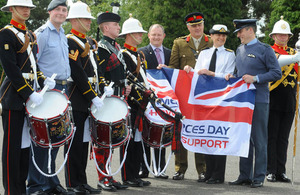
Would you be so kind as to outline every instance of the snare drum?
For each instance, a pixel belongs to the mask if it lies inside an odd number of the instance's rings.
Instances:
[[[38,145],[44,148],[49,148],[50,144],[54,147],[58,147],[62,145],[71,138],[73,132],[73,128],[74,124],[71,122],[72,118],[71,106],[67,96],[63,92],[54,89],[46,92],[43,96],[43,101],[39,106],[32,107],[33,102],[31,100],[27,100],[26,105],[26,111],[28,118],[30,126],[31,126],[30,131],[31,139]]]
[[[111,144],[113,148],[120,146],[129,139],[130,133],[128,127],[129,121],[129,107],[126,101],[116,96],[113,96],[104,98],[104,104],[99,111],[92,103],[90,110],[91,118],[90,124],[91,126],[91,136],[92,140],[96,145],[100,147],[109,148]]]
[[[166,121],[164,122],[166,123],[158,122],[153,122],[146,114],[145,116],[146,120],[145,121],[143,130],[142,135],[143,141],[151,147],[155,148],[159,148],[162,146],[168,146],[172,143],[174,126],[173,124]]]

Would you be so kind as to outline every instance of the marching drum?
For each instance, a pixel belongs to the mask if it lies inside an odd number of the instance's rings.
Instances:
[[[100,147],[109,148],[111,144],[112,148],[114,148],[119,146],[129,139],[130,133],[128,125],[129,125],[129,107],[126,101],[116,96],[113,96],[104,98],[104,105],[98,111],[95,106],[92,104],[90,109],[91,119],[90,123],[91,127],[91,136],[92,140],[96,145]]]
[[[147,108],[145,112],[145,118],[143,128],[142,136],[144,143],[145,143],[151,147],[155,148],[159,148],[162,146],[167,147],[165,146],[169,146],[172,142],[173,138],[174,126],[174,124],[165,120],[157,113],[149,101]]]
[[[62,145],[72,137],[73,131],[72,115],[70,103],[68,100],[68,98],[64,92],[57,90],[53,89],[46,92],[43,97],[43,101],[40,105],[36,106],[32,106],[33,102],[31,100],[27,100],[26,105],[26,111],[31,128],[30,129],[30,135],[32,140],[38,145],[44,148],[49,148],[51,143],[52,147],[59,147]]]
[[[153,122],[149,116],[149,115],[145,114],[146,118],[142,135],[143,141],[151,147],[155,148],[159,148],[162,146],[169,146],[172,142],[173,136],[174,124],[171,123],[166,121],[164,123],[160,122]]]

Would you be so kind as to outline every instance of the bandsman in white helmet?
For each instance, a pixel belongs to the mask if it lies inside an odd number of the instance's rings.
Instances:
[[[297,104],[296,99],[297,77],[298,73],[298,63],[300,60],[300,53],[296,53],[296,50],[287,45],[289,40],[294,35],[291,31],[289,23],[283,19],[282,15],[280,20],[276,22],[271,33],[268,35],[274,40],[274,44],[272,47],[275,52],[282,71],[282,77],[277,81],[270,83],[270,105],[269,112],[268,135],[268,152],[267,181],[274,182],[278,181],[281,182],[290,182],[290,180],[287,176],[285,167],[287,156],[288,141],[291,127],[294,119],[296,104]]]
[[[70,34],[67,35],[69,48],[69,57],[72,81],[69,89],[69,98],[71,102],[76,131],[73,142],[70,149],[65,169],[65,178],[67,189],[76,193],[77,194],[98,194],[102,191],[100,189],[96,189],[87,184],[86,168],[89,151],[89,142],[91,139],[89,133],[89,129],[85,127],[85,123],[89,123],[88,119],[90,106],[93,103],[97,109],[101,109],[103,102],[97,95],[101,95],[100,89],[103,90],[104,84],[102,75],[98,75],[97,67],[98,63],[96,55],[97,55],[97,41],[87,36],[86,33],[90,31],[92,20],[95,19],[91,14],[90,6],[80,1],[78,1],[70,6],[67,20],[71,23],[72,27]],[[111,88],[105,87],[108,95],[112,95],[113,91]]]
[[[28,172],[29,152],[30,141],[29,136],[29,128],[25,119],[25,110],[24,105],[28,99],[37,105],[42,102],[43,97],[33,89],[33,83],[38,84],[37,80],[41,81],[44,80],[42,73],[37,70],[35,56],[37,51],[37,47],[35,37],[31,31],[27,28],[25,23],[30,17],[31,10],[36,7],[31,0],[8,0],[6,5],[0,9],[5,12],[11,12],[12,16],[9,24],[0,30],[0,60],[6,76],[0,89],[0,101],[3,107],[2,118],[3,128],[4,132],[3,136],[2,159],[2,178],[4,194],[26,194],[26,180]],[[43,82],[40,83],[40,87],[43,83]]]
[[[127,156],[126,160],[122,169],[122,179],[124,184],[133,187],[140,187],[147,186],[151,184],[149,181],[145,181],[140,178],[139,173],[140,165],[143,161],[142,148],[141,142],[142,136],[141,137],[142,130],[136,122],[136,118],[139,122],[138,116],[141,120],[142,117],[138,114],[140,106],[135,103],[138,100],[139,104],[143,104],[143,94],[139,92],[133,88],[131,90],[130,96],[136,100],[135,102],[130,98],[128,98],[128,103],[131,108],[131,122],[133,137],[130,141],[127,152]],[[142,37],[144,33],[148,32],[144,30],[140,21],[134,18],[130,14],[130,18],[125,21],[122,26],[122,31],[119,36],[125,38],[123,53],[124,59],[127,66],[127,70],[135,76],[138,80],[137,82],[141,83],[146,84],[147,80],[145,74],[146,76],[146,64],[145,57],[137,51],[137,46],[142,43]],[[126,145],[122,145],[120,153],[122,158],[125,150]]]

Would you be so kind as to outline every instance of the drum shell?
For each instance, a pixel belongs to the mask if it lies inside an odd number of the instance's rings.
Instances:
[[[145,143],[151,147],[155,148],[159,148],[162,146],[167,147],[165,146],[169,146],[172,143],[174,130],[174,124],[170,123],[166,123],[164,124],[160,123],[156,123],[152,121],[146,116],[145,117],[142,136],[144,143]]]

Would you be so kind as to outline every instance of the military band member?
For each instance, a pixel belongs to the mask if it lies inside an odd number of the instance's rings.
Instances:
[[[253,114],[251,132],[251,138],[248,157],[240,157],[239,170],[239,175],[238,179],[228,183],[231,185],[251,185],[252,188],[262,187],[265,178],[267,167],[267,131],[269,108],[269,90],[268,86],[269,82],[277,80],[281,78],[281,71],[274,52],[270,46],[260,42],[256,37],[256,19],[235,19],[234,22],[236,28],[237,36],[241,40],[241,45],[237,48],[236,55],[236,64],[237,76],[242,78],[246,83],[252,83],[256,86],[255,104]]]
[[[33,90],[33,83],[38,80],[44,80],[43,76],[36,66],[35,56],[37,51],[36,39],[32,32],[27,29],[25,22],[29,19],[31,10],[36,7],[31,0],[10,0],[0,10],[7,12],[11,12],[12,18],[9,24],[0,30],[0,57],[1,63],[6,75],[0,90],[0,101],[3,107],[2,116],[2,121],[4,133],[3,137],[2,158],[2,178],[4,190],[4,194],[10,195],[21,194],[26,194],[26,180],[28,172],[29,152],[29,148],[30,144],[25,143],[30,143],[28,131],[28,140],[26,140],[23,134],[27,128],[23,128],[25,121],[25,110],[24,103],[29,99],[38,106],[43,100],[43,96]]]
[[[97,61],[96,55],[97,51],[97,41],[87,36],[86,33],[90,30],[92,19],[96,19],[91,14],[89,6],[81,1],[78,1],[70,6],[69,14],[67,18],[70,22],[72,26],[71,33],[67,35],[69,48],[69,58],[71,70],[71,75],[72,81],[69,88],[69,98],[71,102],[75,126],[76,126],[76,132],[73,139],[73,142],[69,141],[65,148],[65,154],[68,150],[68,146],[72,145],[69,151],[68,159],[65,168],[65,177],[67,189],[76,193],[77,194],[97,194],[101,192],[101,190],[92,188],[91,186],[87,184],[87,178],[86,171],[89,147],[90,136],[88,135],[89,128],[85,129],[85,123],[88,118],[90,106],[92,102],[98,110],[103,105],[103,101],[96,95],[99,82],[102,89],[104,84],[102,81],[98,82]],[[86,133],[88,138],[85,138]]]
[[[209,76],[225,78],[226,74],[233,74],[235,67],[235,55],[233,51],[224,47],[229,31],[226,26],[221,24],[217,24],[212,27],[209,32],[212,40],[213,40],[213,47],[204,49],[201,51],[195,66],[194,71],[201,75],[209,75]],[[217,184],[224,183],[225,176],[226,160],[226,155],[205,155],[206,167],[205,180],[207,184]],[[188,72],[191,70],[191,66],[185,66],[184,70]]]
[[[290,179],[286,175],[286,170],[285,166],[287,158],[287,153],[289,134],[295,116],[296,100],[296,91],[297,85],[298,65],[297,63],[300,59],[300,53],[294,54],[296,53],[295,49],[287,46],[288,41],[293,35],[290,30],[288,22],[284,21],[282,16],[281,20],[277,21],[274,26],[272,31],[269,36],[275,41],[274,45],[272,47],[278,59],[278,61],[282,71],[282,77],[277,81],[270,84],[270,105],[268,129],[268,154],[267,181],[273,182],[277,181],[286,182],[290,182]]]
[[[184,20],[188,29],[190,34],[186,36],[180,37],[174,40],[169,65],[168,67],[172,68],[181,69],[183,70],[186,65],[188,65],[193,68],[195,67],[196,61],[201,50],[208,47],[211,47],[213,44],[211,39],[208,35],[204,34],[204,15],[199,12],[194,12],[187,15]],[[175,155],[175,173],[173,176],[173,180],[180,180],[184,179],[184,175],[188,167],[187,150],[180,143],[180,149]],[[205,159],[204,155],[199,153],[195,153],[195,162],[198,175],[198,182],[204,182],[205,180],[204,174],[206,170],[205,165]],[[165,66],[163,65],[159,65],[158,68]]]
[[[128,103],[131,108],[131,119],[133,138],[129,140],[129,145],[127,151],[127,157],[121,171],[122,171],[122,179],[124,184],[133,187],[140,187],[147,186],[151,184],[149,181],[145,181],[139,178],[139,174],[140,164],[143,160],[142,149],[141,140],[142,142],[142,127],[135,129],[135,123],[138,112],[140,106],[134,101],[128,98]],[[147,83],[145,66],[143,62],[145,59],[141,54],[137,52],[137,47],[140,43],[141,45],[143,33],[145,33],[148,31],[143,30],[141,23],[136,19],[131,17],[125,21],[122,26],[122,32],[120,36],[125,38],[124,48],[123,52],[124,58],[128,71],[134,74],[137,78],[139,83],[145,84],[146,81]],[[140,92],[135,89],[132,89],[130,95],[132,97],[138,102],[143,102],[143,96]],[[122,162],[123,156],[127,145],[123,145],[120,149],[120,156]]]
[[[68,54],[68,43],[62,25],[66,19],[68,11],[66,3],[66,0],[52,0],[49,4],[47,10],[49,14],[49,21],[35,31],[37,35],[38,53],[37,52],[38,65],[45,76],[50,77],[56,72],[55,83],[56,81],[55,89],[60,90],[64,90],[67,94],[67,80],[70,76],[70,68]],[[61,185],[58,176],[48,177],[41,174],[36,168],[30,157],[28,180],[27,189],[27,193],[43,194],[47,193],[66,194],[74,194],[74,192],[69,192]],[[37,166],[45,173],[48,173],[47,169],[49,156],[48,155],[48,149],[37,146],[32,145]],[[56,147],[51,149],[51,173],[55,173],[55,162],[59,147]]]
[[[131,90],[130,86],[125,86],[126,71],[125,64],[123,60],[123,56],[120,50],[120,46],[118,44],[115,40],[118,36],[120,31],[119,21],[121,20],[120,16],[114,13],[109,12],[105,12],[98,16],[97,21],[99,28],[103,35],[102,39],[98,42],[98,52],[99,60],[98,71],[103,73],[106,81],[113,82],[114,95],[121,97],[128,96]],[[128,187],[113,179],[113,177],[107,177],[98,171],[98,187],[104,190],[112,191],[116,191],[118,189],[124,189]],[[102,148],[95,146],[94,147],[97,162],[102,171],[105,171],[105,166],[109,157],[110,149],[106,148]]]

